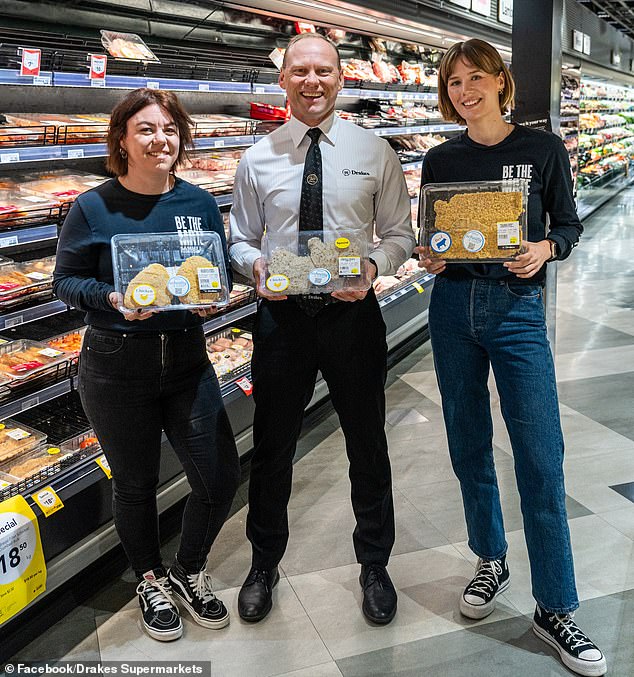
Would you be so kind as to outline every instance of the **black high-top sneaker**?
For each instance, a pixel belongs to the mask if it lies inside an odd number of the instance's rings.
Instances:
[[[205,566],[198,572],[194,574],[188,574],[179,562],[177,560],[169,571],[168,576],[174,595],[187,609],[196,623],[204,627],[215,629],[220,629],[229,624],[229,613],[222,602],[217,599],[213,591],[211,577],[206,571]]]
[[[510,584],[510,573],[506,561],[506,555],[497,560],[478,560],[475,576],[465,589],[460,600],[460,610],[463,615],[472,619],[481,619],[486,617],[494,611],[497,596],[503,592]]]
[[[177,608],[171,598],[172,592],[164,569],[157,569],[146,572],[142,577],[136,589],[141,609],[144,628],[151,637],[160,641],[171,641],[181,637],[183,630],[182,622]]]
[[[574,621],[573,614],[559,614],[548,612],[537,605],[533,621],[533,630],[537,636],[557,650],[564,665],[578,674],[588,677],[599,677],[607,673],[607,667],[605,657],[601,651],[583,632]]]

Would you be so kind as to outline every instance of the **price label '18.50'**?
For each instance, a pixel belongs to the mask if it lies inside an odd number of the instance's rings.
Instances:
[[[46,580],[46,570],[36,517],[26,501],[21,495],[0,503],[0,625],[13,616],[45,590]]]

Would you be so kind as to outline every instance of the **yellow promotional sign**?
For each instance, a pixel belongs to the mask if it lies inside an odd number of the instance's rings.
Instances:
[[[47,574],[37,519],[33,511],[23,496],[16,496],[0,503],[0,626],[18,613],[34,599],[45,591]]]
[[[62,500],[51,486],[48,486],[31,495],[31,497],[34,501],[41,509],[45,517],[48,517],[59,510],[64,507]]]
[[[110,467],[105,455],[100,455],[95,461],[102,470],[108,479],[112,479],[112,475]]]

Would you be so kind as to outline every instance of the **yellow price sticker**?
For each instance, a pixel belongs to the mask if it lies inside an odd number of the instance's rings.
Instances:
[[[349,247],[350,246],[350,242],[348,238],[342,237],[335,240],[335,246],[339,249],[345,249]]]
[[[95,459],[95,461],[102,470],[108,479],[112,479],[112,474],[111,469],[105,455],[102,455]]]
[[[417,282],[413,282],[412,285],[417,291],[419,293],[420,293],[424,292],[424,288]]]
[[[51,486],[48,486],[31,495],[31,497],[34,501],[41,509],[45,517],[48,517],[64,507],[62,500]]]

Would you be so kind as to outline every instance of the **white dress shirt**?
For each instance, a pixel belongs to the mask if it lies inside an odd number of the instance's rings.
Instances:
[[[346,229],[365,229],[372,257],[377,266],[379,275],[392,275],[411,254],[415,243],[411,222],[411,205],[401,165],[395,153],[386,141],[369,131],[333,115],[319,125],[322,132],[320,147],[322,157],[323,203],[323,227],[325,232]],[[261,239],[265,228],[270,232],[297,232],[304,162],[311,140],[306,135],[309,127],[295,118],[289,121],[246,150],[238,166],[233,191],[233,204],[230,215],[230,254],[234,269],[253,280],[253,263],[261,254]],[[372,250],[374,233],[381,242]]]

